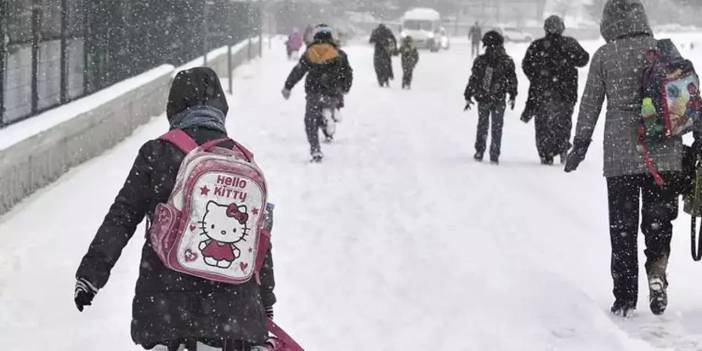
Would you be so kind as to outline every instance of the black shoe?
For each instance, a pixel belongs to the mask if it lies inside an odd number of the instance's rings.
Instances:
[[[321,163],[323,158],[323,153],[322,155],[321,151],[315,151],[317,152],[313,152],[311,156],[312,156],[310,162],[315,163]]]
[[[649,290],[650,294],[649,296],[650,308],[653,314],[660,315],[664,313],[668,303],[667,298],[666,285],[665,280],[657,277],[649,279]]]
[[[567,158],[567,151],[565,151],[560,154],[560,162],[563,166],[566,162]]]
[[[490,163],[494,165],[499,165],[499,158],[497,157],[491,157],[490,159]]]
[[[476,152],[473,157],[475,161],[481,162],[483,159],[483,153],[481,152]]]
[[[544,165],[553,165],[553,157],[547,156],[545,157],[541,157],[541,164]]]
[[[611,308],[611,312],[613,315],[626,318],[632,316],[636,309],[635,303],[630,301],[624,301],[616,300]]]

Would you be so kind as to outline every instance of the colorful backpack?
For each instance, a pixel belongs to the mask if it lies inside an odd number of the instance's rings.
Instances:
[[[646,52],[648,67],[644,72],[642,85],[643,91],[643,99],[641,109],[642,122],[639,133],[639,144],[649,171],[659,185],[664,183],[650,156],[647,145],[662,141],[668,138],[680,136],[690,132],[699,118],[699,111],[702,106],[699,88],[699,79],[692,62],[682,57],[670,39],[658,41],[657,48]]]
[[[176,129],[164,135],[160,139],[171,143],[186,153],[179,170],[174,188],[167,203],[157,204],[149,231],[152,246],[166,267],[187,274],[224,283],[239,284],[247,282],[253,277],[257,278],[270,245],[270,227],[265,226],[266,216],[272,209],[267,207],[267,190],[264,176],[253,160],[253,155],[242,146],[228,139],[212,140],[200,146],[182,130]],[[231,149],[216,146],[228,142],[235,146]]]

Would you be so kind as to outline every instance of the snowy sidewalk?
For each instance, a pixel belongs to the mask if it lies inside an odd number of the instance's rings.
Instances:
[[[621,321],[610,318],[611,291],[605,183],[601,175],[601,130],[581,170],[566,176],[559,167],[539,167],[533,140],[533,126],[519,122],[519,111],[507,112],[500,167],[475,163],[472,159],[476,112],[463,113],[462,92],[469,73],[468,46],[456,45],[450,51],[434,54],[422,52],[412,91],[399,90],[399,63],[394,67],[398,76],[391,89],[379,89],[373,75],[371,47],[347,48],[356,79],[334,144],[322,146],[327,159],[321,165],[309,164],[303,124],[304,91],[302,82],[294,90],[292,99],[286,102],[278,94],[293,63],[285,59],[282,46],[264,53],[263,60],[237,69],[228,127],[233,137],[252,149],[269,179],[272,202],[276,204],[274,244],[278,299],[275,318],[308,350],[604,350],[702,350],[702,282],[698,278],[702,270],[689,259],[689,219],[682,214],[676,228],[670,270],[670,308],[662,319],[649,315],[646,292],[642,287],[637,318]],[[111,151],[75,169],[0,218],[3,253],[0,257],[0,350],[137,350],[129,336],[132,297],[144,235],[141,227],[125,250],[108,283],[85,313],[76,312],[72,299],[75,269],[125,177],[141,143],[166,131],[166,118],[158,118]],[[519,63],[527,45],[508,46],[508,51]],[[520,74],[520,95],[516,106],[523,106],[526,95],[526,78]],[[593,53],[597,42],[586,47]]]

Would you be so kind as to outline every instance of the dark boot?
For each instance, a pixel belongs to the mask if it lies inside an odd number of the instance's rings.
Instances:
[[[627,317],[631,317],[635,310],[636,310],[636,306],[635,302],[628,301],[624,301],[616,300],[611,308],[611,312],[613,315],[626,318]]]
[[[479,152],[479,151],[475,153],[473,159],[479,162],[481,162],[483,160],[484,154],[483,152]]]
[[[667,287],[668,285],[666,277],[666,272],[668,260],[668,256],[664,256],[648,265],[647,269],[649,289],[649,296],[650,308],[653,314],[658,315],[662,315],[667,307],[668,300],[667,299]]]

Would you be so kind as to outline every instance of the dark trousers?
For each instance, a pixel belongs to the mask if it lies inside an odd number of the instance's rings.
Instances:
[[[412,82],[413,74],[414,67],[403,67],[403,74],[402,81],[403,87],[410,87]]]
[[[538,153],[541,158],[550,158],[568,151],[571,145],[570,142],[572,126],[572,117],[574,109],[574,103],[556,98],[546,100],[539,108],[535,118],[536,142]]]
[[[639,199],[642,195],[641,212],[641,229],[645,238],[646,270],[649,276],[655,275],[666,281],[665,271],[670,250],[670,243],[672,235],[672,221],[677,218],[678,210],[678,198],[672,191],[658,186],[650,175],[646,174],[615,177],[607,177],[610,232],[612,250],[611,263],[611,270],[614,286],[613,292],[616,300],[636,304],[638,293],[638,257],[637,242],[639,218]]]
[[[331,97],[318,94],[308,94],[306,100],[306,111],[304,120],[306,133],[310,147],[311,155],[317,152],[321,152],[321,148],[319,140],[319,129],[321,128],[327,137],[325,128],[326,124],[323,114],[323,108],[335,108],[338,104],[338,99],[334,97]]]
[[[392,59],[390,55],[385,52],[376,52],[374,59],[374,66],[378,82],[381,86],[387,84],[389,80],[393,80],[394,78],[392,63]]]
[[[502,133],[505,108],[505,102],[482,102],[478,104],[478,110],[479,118],[475,146],[476,152],[484,153],[486,149],[487,136],[490,125],[490,120],[492,120],[491,131],[491,141],[490,154],[491,158],[499,158],[500,154]]]

